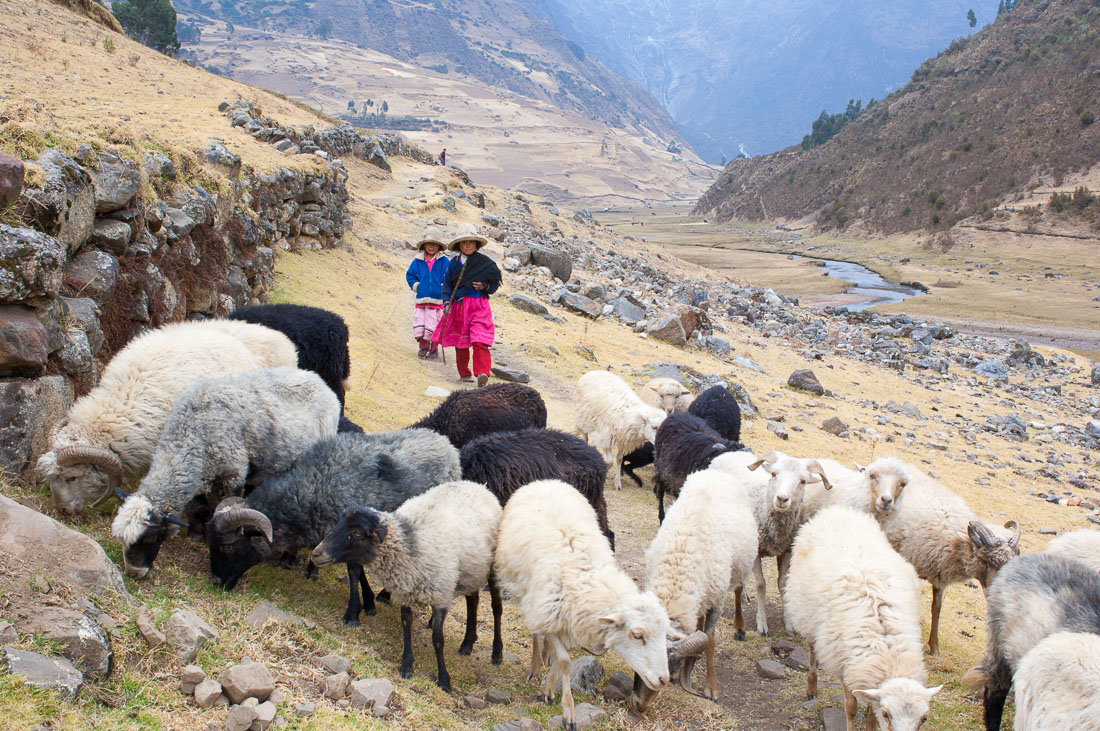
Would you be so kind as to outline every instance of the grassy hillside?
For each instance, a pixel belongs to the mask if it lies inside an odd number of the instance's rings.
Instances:
[[[1100,111],[1100,85],[1095,84],[1095,66],[1100,48],[1100,8],[1088,0],[1023,0],[984,31],[956,41],[940,55],[923,63],[905,87],[868,106],[830,140],[806,150],[799,145],[768,156],[732,161],[696,206],[696,212],[723,220],[807,219],[826,229],[844,229],[858,224],[859,229],[885,233],[918,229],[942,230],[971,215],[986,215],[1002,201],[1041,185],[1059,185],[1066,174],[1085,171],[1100,159],[1100,126],[1093,123]]]

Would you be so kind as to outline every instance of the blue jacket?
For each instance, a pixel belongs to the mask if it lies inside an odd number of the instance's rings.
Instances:
[[[416,294],[416,304],[443,304],[443,286],[450,264],[451,260],[441,253],[437,254],[430,271],[422,251],[413,259],[406,273],[406,279],[410,287]]]

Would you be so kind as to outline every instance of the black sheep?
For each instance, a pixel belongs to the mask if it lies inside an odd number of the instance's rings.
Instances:
[[[720,454],[743,449],[742,444],[724,438],[700,418],[689,414],[671,414],[657,431],[655,446],[656,458],[656,475],[653,487],[657,497],[659,521],[664,521],[664,497],[667,492],[675,498],[688,474],[707,468],[712,460]]]
[[[653,443],[648,441],[625,456],[622,463],[623,474],[634,480],[639,487],[643,485],[640,477],[635,474],[634,470],[653,464],[655,459],[655,451]]]
[[[740,442],[741,420],[740,408],[732,394],[725,388],[721,386],[713,386],[702,393],[688,408],[688,413],[702,419],[716,432],[725,439],[732,442]]]
[[[350,377],[350,357],[348,349],[349,331],[341,315],[319,308],[293,304],[266,304],[239,308],[228,314],[227,318],[261,325],[283,332],[297,347],[299,368],[316,372],[337,396],[343,409],[345,401],[346,380]],[[342,428],[341,431],[355,431]]]
[[[537,391],[530,387],[514,383],[502,383],[474,390],[462,390],[451,393],[432,413],[411,426],[430,429],[447,437],[456,448],[460,449],[474,438],[500,431],[513,431],[529,428],[545,428],[547,419],[545,403]]]
[[[577,437],[553,429],[531,428],[517,431],[499,432],[472,439],[460,451],[462,479],[486,485],[500,501],[503,506],[517,489],[531,482],[549,479],[561,480],[573,486],[582,494],[595,510],[600,528],[614,549],[614,534],[609,527],[603,491],[608,467],[597,450]]]

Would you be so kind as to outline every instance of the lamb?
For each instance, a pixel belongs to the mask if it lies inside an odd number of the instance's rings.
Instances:
[[[63,512],[77,514],[114,496],[122,481],[146,473],[166,420],[180,392],[202,379],[253,369],[295,365],[297,357],[293,343],[283,334],[256,325],[207,321],[170,324],[148,332],[129,342],[106,366],[99,384],[76,402],[51,435],[49,448],[36,463],[39,474],[48,481],[55,504]]]
[[[932,654],[939,654],[938,627],[945,587],[974,577],[986,592],[998,570],[1019,553],[1020,528],[1014,520],[1006,522],[1003,529],[987,523],[971,510],[961,498],[912,465],[905,465],[909,483],[891,501],[881,497],[875,498],[875,515],[894,548],[916,568],[918,574],[933,586],[929,647]]]
[[[579,379],[576,392],[575,433],[597,449],[615,470],[615,489],[621,489],[621,463],[624,456],[648,441],[656,441],[656,431],[666,416],[664,411],[647,405],[616,375],[603,371],[590,371]]]
[[[339,400],[316,374],[291,367],[250,371],[199,382],[181,394],[166,423],[149,470],[136,492],[126,498],[112,522],[112,534],[122,542],[126,574],[139,579],[147,574],[172,525],[183,523],[175,514],[196,498],[206,497],[208,502],[220,492],[230,496],[242,493],[247,480],[255,484],[290,468],[298,457],[316,441],[335,435],[339,416]]]
[[[523,486],[513,494],[503,511],[493,571],[505,596],[517,602],[534,639],[529,680],[534,680],[542,665],[542,646],[555,661],[542,686],[541,699],[552,702],[560,679],[564,728],[576,731],[576,716],[569,681],[571,647],[586,646],[598,654],[612,647],[633,667],[648,688],[659,689],[668,683],[667,636],[671,628],[667,613],[652,592],[642,592],[616,563],[609,544],[600,531],[594,511],[581,494],[557,480],[543,480]]]
[[[1061,731],[1066,728],[1082,731],[1097,731],[1100,727],[1100,635],[1075,632],[1058,632],[1048,636],[1025,654],[1014,675],[1016,706],[1014,729],[1018,731]]]
[[[278,561],[289,565],[302,548],[314,548],[339,520],[347,508],[363,504],[382,511],[394,511],[408,499],[442,483],[457,480],[460,476],[458,453],[445,437],[426,429],[408,429],[364,435],[340,434],[317,442],[301,455],[290,470],[265,481],[241,501],[230,499],[222,502],[206,528],[212,574],[225,590],[232,590],[248,569],[262,561]],[[348,564],[350,598],[343,620],[345,625],[357,626],[362,609],[369,616],[375,615],[375,596],[360,565]],[[360,586],[364,600],[360,604]]]
[[[1083,529],[1061,535],[1051,540],[1046,549],[1046,553],[1061,555],[1081,561],[1094,570],[1100,572],[1100,531]]]
[[[987,731],[995,731],[1000,728],[1004,705],[1012,683],[1013,674],[1029,651],[1050,635],[1061,632],[1100,635],[1100,575],[1081,562],[1059,555],[1036,553],[1013,559],[1001,569],[989,587],[987,595],[987,649],[982,662],[964,675],[963,686],[972,691],[984,686],[984,723]],[[1080,728],[1059,725],[1051,728]]]
[[[706,634],[707,679],[703,696],[716,701],[718,688],[714,662],[715,628],[731,584],[739,595],[752,573],[758,550],[757,527],[749,494],[744,487],[732,484],[730,475],[722,470],[707,469],[690,475],[685,481],[678,500],[673,505],[646,553],[647,585],[667,610],[674,631],[686,634],[702,628]],[[636,681],[631,706],[638,713],[643,712],[656,694],[643,688]],[[688,657],[680,667],[680,684],[689,692],[694,693],[690,677],[696,658]],[[743,617],[739,612],[734,619],[735,636],[739,641],[745,638]]]
[[[652,407],[662,409],[668,415],[687,412],[693,400],[691,392],[677,380],[672,378],[663,377],[652,379],[642,387],[639,394],[642,401]]]
[[[898,731],[915,731],[926,721],[930,700],[942,687],[925,688],[926,676],[920,639],[919,580],[913,567],[894,551],[873,517],[844,506],[832,506],[822,511],[801,529],[793,544],[790,572],[782,595],[786,622],[809,642],[808,700],[817,697],[817,663],[840,678],[844,688],[847,729],[853,731],[859,701],[867,703],[867,726]]]
[[[595,511],[600,528],[614,550],[614,534],[609,527],[603,491],[608,467],[596,450],[577,437],[551,429],[526,429],[512,432],[500,432],[479,437],[467,443],[461,451],[460,460],[463,479],[486,485],[504,506],[515,491],[525,484],[543,479],[556,479],[569,484],[583,495]]]
[[[822,482],[827,490],[831,485],[819,462],[813,459],[796,459],[774,450],[758,460],[749,452],[735,452],[722,455],[712,461],[711,467],[729,472],[738,483],[749,489],[758,528],[759,549],[754,568],[757,601],[756,620],[757,631],[763,636],[768,635],[765,599],[766,585],[762,568],[762,557],[776,556],[779,588],[782,596],[789,565],[791,545],[801,522],[801,511],[806,485]],[[741,596],[739,592],[735,596],[735,612],[740,613]],[[754,473],[760,466],[764,466],[765,474]]]
[[[690,414],[673,414],[664,420],[657,432],[655,443],[656,461],[656,474],[653,487],[657,498],[659,520],[663,522],[665,515],[664,500],[666,492],[676,498],[685,479],[691,473],[705,469],[715,457],[726,452],[744,449],[740,443],[728,441],[707,425],[702,419]]]
[[[491,573],[502,509],[496,497],[482,485],[462,481],[445,483],[407,501],[394,512],[380,512],[364,506],[351,507],[311,554],[318,567],[339,560],[371,566],[374,574],[384,582],[401,608],[404,648],[399,672],[403,678],[411,677],[413,662],[411,635],[413,621],[412,604],[431,606],[432,640],[438,667],[437,686],[450,693],[452,687],[444,659],[443,621],[456,596],[466,596],[466,631],[458,654],[469,655],[476,640],[477,609],[480,589],[489,582],[494,623],[491,663],[498,666],[502,661],[503,647],[500,622],[502,606],[500,595]]]
[[[741,413],[739,405],[733,395],[723,386],[713,386],[705,391],[691,403],[686,412],[702,419],[716,432],[729,442],[740,442],[741,422]]]
[[[343,411],[347,382],[350,375],[350,357],[348,347],[349,332],[346,323],[340,315],[320,308],[293,304],[263,304],[239,308],[227,315],[227,319],[246,322],[271,328],[285,334],[298,349],[298,368],[316,372],[338,397]]]
[[[413,428],[427,428],[447,436],[457,449],[461,449],[473,438],[500,431],[511,431],[529,428],[546,428],[547,413],[544,401],[535,389],[516,383],[502,383],[481,388],[453,392],[429,415],[412,425]]]

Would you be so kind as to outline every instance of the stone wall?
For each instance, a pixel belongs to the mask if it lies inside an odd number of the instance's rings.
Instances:
[[[97,384],[101,367],[137,333],[173,321],[222,315],[239,306],[263,301],[274,280],[274,249],[317,249],[338,246],[348,226],[346,172],[338,159],[325,164],[324,171],[308,172],[285,168],[241,177],[240,158],[214,142],[203,153],[219,192],[183,185],[169,156],[154,151],[139,162],[111,151],[83,147],[71,156],[47,147],[31,162],[0,154],[0,362],[0,466],[8,476],[24,474],[46,445],[49,429],[77,398]],[[173,194],[158,200],[149,181]]]

